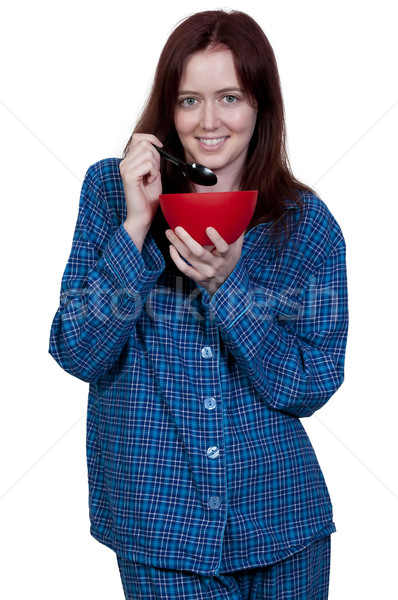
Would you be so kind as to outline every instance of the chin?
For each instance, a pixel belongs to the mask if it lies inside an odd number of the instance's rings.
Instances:
[[[224,158],[213,155],[207,154],[203,154],[198,158],[198,162],[209,168],[214,171],[220,170],[226,168],[230,162],[224,159]]]

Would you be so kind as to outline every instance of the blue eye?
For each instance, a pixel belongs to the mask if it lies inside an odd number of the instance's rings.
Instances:
[[[196,101],[196,99],[191,97],[187,97],[180,100],[179,103],[181,106],[185,108],[190,107],[195,105]]]
[[[232,95],[226,95],[224,98],[227,103],[231,104],[238,100],[238,98],[236,96]]]

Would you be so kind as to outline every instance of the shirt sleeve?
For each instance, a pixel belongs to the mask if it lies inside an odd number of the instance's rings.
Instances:
[[[348,311],[344,236],[339,233],[327,253],[314,271],[304,275],[305,285],[290,295],[275,287],[267,287],[267,265],[263,265],[264,278],[252,277],[245,260],[241,259],[228,279],[208,303],[208,307],[218,325],[227,348],[247,375],[261,397],[271,408],[286,412],[297,417],[307,417],[323,406],[340,386],[344,378],[344,360],[348,323]],[[279,275],[279,281],[291,279],[291,264],[283,269],[283,260]],[[316,230],[317,250],[323,246],[321,234]],[[302,261],[295,260],[295,270],[300,271]]]
[[[106,196],[97,170],[94,165],[87,172],[82,188],[78,216],[70,255],[62,280],[59,306],[52,323],[50,338],[49,352],[62,368],[72,375],[89,382],[96,381],[116,362],[142,311],[146,297],[164,268],[164,261],[152,238],[148,235],[141,255],[122,225],[112,226],[107,207]]]

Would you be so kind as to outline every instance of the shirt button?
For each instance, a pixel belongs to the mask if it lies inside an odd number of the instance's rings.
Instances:
[[[213,356],[213,352],[211,347],[207,346],[206,346],[202,348],[201,352],[201,356],[204,358],[212,358]]]
[[[205,404],[206,409],[211,410],[215,409],[217,404],[217,402],[215,398],[213,397],[206,397],[204,401],[204,406]]]
[[[219,457],[220,452],[218,447],[209,447],[206,453],[208,458],[215,459]]]
[[[221,499],[217,496],[213,496],[209,498],[208,502],[208,506],[212,509],[217,509],[220,507],[221,503]]]

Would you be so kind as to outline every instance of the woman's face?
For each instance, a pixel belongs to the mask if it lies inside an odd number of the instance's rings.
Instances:
[[[185,151],[186,161],[203,164],[215,172],[226,188],[233,189],[238,187],[246,161],[249,143],[255,127],[257,111],[250,103],[241,87],[235,70],[232,52],[225,47],[196,53],[187,58],[183,67],[174,119],[177,132]]]

